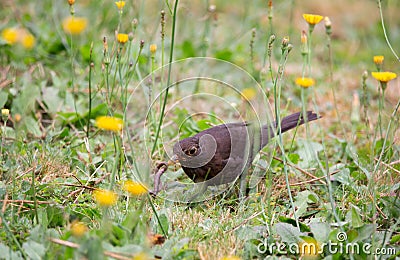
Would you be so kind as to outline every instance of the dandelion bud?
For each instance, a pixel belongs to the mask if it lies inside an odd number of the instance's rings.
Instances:
[[[289,37],[287,36],[285,36],[282,41],[282,44],[281,47],[283,53],[287,48],[289,44]]]
[[[2,109],[1,112],[2,116],[8,117],[9,115],[9,109]]]
[[[1,109],[1,114],[3,122],[6,122],[8,120],[9,114],[9,109]]]
[[[208,9],[209,12],[214,13],[216,10],[216,5],[210,5]]]
[[[142,49],[144,46],[145,41],[143,40],[141,40],[140,43],[140,48]]]
[[[128,37],[129,41],[133,41],[134,37],[134,35],[131,31],[128,35]]]
[[[136,29],[138,24],[138,21],[135,17],[132,21],[132,25],[134,29]]]
[[[365,80],[368,78],[368,72],[365,70],[362,74],[362,79]]]
[[[150,48],[150,51],[152,55],[154,55],[157,49],[157,45],[155,44],[151,44],[149,48]]]
[[[308,54],[309,50],[308,52],[308,38],[307,34],[305,30],[303,30],[301,34],[301,54],[304,55]]]
[[[293,45],[289,43],[286,48],[286,49],[288,53],[293,49]]]
[[[286,47],[289,43],[289,37],[287,36],[285,36],[282,41],[282,47]]]
[[[301,37],[301,43],[303,44],[307,44],[307,34],[305,30],[302,30]]]
[[[14,115],[14,119],[16,123],[17,121],[17,123],[21,121],[22,117],[21,114],[18,113]]]
[[[379,56],[375,56],[374,55],[373,60],[376,65],[380,65],[383,64],[384,58],[384,56],[380,55]]]
[[[332,33],[332,24],[329,17],[326,16],[324,19],[326,32],[327,35],[331,35]]]
[[[332,26],[330,18],[327,16],[324,18],[325,26],[327,28],[331,28],[331,24]]]
[[[268,18],[271,19],[272,19],[273,15],[273,5],[272,0],[269,0],[268,3]]]

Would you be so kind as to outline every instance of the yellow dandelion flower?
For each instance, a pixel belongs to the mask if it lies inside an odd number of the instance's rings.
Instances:
[[[241,260],[241,258],[237,256],[233,256],[235,255],[231,256],[226,256],[219,259],[221,260]]]
[[[119,118],[108,116],[101,116],[96,118],[96,126],[101,129],[111,131],[118,131],[122,130],[123,126],[123,120]]]
[[[136,260],[148,260],[153,259],[149,257],[146,253],[142,252],[140,253],[139,253],[132,257],[134,258],[131,259]]]
[[[128,180],[124,182],[123,186],[123,190],[124,190],[128,192],[132,195],[137,196],[147,193],[147,188],[143,185],[141,183],[130,180]]]
[[[88,230],[88,228],[85,223],[79,221],[75,221],[71,224],[71,228],[70,228],[72,235],[73,235],[77,237],[82,237]]]
[[[380,65],[383,64],[384,58],[384,56],[380,55],[376,55],[378,56],[373,56],[373,60],[376,65]]]
[[[15,122],[20,122],[22,118],[21,114],[18,113],[14,115],[14,118]]]
[[[155,53],[157,50],[157,45],[155,44],[151,44],[149,47],[151,54],[155,54]]]
[[[387,82],[392,80],[396,78],[397,76],[397,74],[392,72],[371,72],[371,74],[374,78],[383,83],[387,83]]]
[[[75,0],[68,0],[68,4],[71,5],[73,5],[75,2]]]
[[[315,84],[315,80],[312,78],[300,77],[302,78],[296,78],[295,82],[296,84],[297,85],[301,87],[306,88],[313,86]]]
[[[1,112],[2,116],[8,117],[9,115],[9,109],[1,109]]]
[[[3,40],[7,42],[7,44],[11,44],[9,45],[15,44],[18,40],[18,30],[14,28],[7,28],[2,31],[2,36]]]
[[[129,35],[127,34],[122,33],[118,33],[117,36],[117,41],[122,44],[125,44],[129,39]]]
[[[118,9],[121,10],[122,10],[125,5],[125,1],[116,1],[115,3]]]
[[[87,25],[87,19],[82,17],[67,17],[69,18],[65,18],[62,23],[62,26],[65,32],[72,35],[78,35],[82,33],[85,29]]]
[[[35,43],[35,37],[31,34],[27,32],[25,32],[22,37],[21,42],[22,46],[26,49],[32,49],[34,47]]]
[[[245,88],[241,93],[242,97],[247,100],[249,101],[255,98],[257,93],[256,94],[256,90],[253,88]]]
[[[322,20],[324,17],[320,15],[308,14],[303,14],[303,17],[306,22],[310,25],[315,25],[322,21]]]
[[[118,196],[117,195],[115,192],[108,190],[98,189],[93,192],[93,199],[101,206],[107,207],[116,204]]]

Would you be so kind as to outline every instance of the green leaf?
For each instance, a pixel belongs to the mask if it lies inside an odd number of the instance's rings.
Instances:
[[[157,217],[159,217],[159,220],[163,230],[164,230],[165,234],[168,234],[169,228],[169,223],[168,218],[166,214],[161,214]],[[164,234],[163,233],[162,231],[160,227],[160,231],[158,233]]]
[[[318,152],[322,151],[323,147],[320,143],[299,139],[297,142],[299,146],[298,153],[298,154],[302,159],[302,161],[300,161],[299,166],[302,168],[308,168],[317,165],[317,161],[316,160]]]
[[[89,113],[88,111],[82,115],[74,112],[60,112],[56,113],[61,117],[58,118],[62,119],[63,123],[64,124],[68,124],[68,123],[73,125],[80,129],[86,125],[89,118]],[[102,103],[97,106],[92,108],[90,116],[90,119],[94,119],[98,117],[99,116],[107,115],[108,111],[108,108],[106,104]],[[113,115],[117,117],[120,115]]]
[[[24,259],[21,254],[21,253],[17,251],[17,252],[14,251],[7,246],[2,243],[0,243],[0,247],[1,257],[7,260],[9,259],[14,260]]]
[[[330,225],[329,223],[324,223],[320,222],[322,223],[311,223],[310,226],[311,231],[313,234],[316,240],[320,242],[325,242],[327,241],[329,237],[329,233],[331,232]]]
[[[280,222],[291,224],[292,226],[296,227],[296,220],[294,219],[282,216],[280,216],[279,219]],[[303,232],[309,232],[311,231],[309,227],[306,225],[300,222],[299,224],[300,226],[300,231]]]
[[[288,156],[290,161],[294,164],[297,164],[299,161],[300,160],[300,156],[298,154],[294,153],[290,153]]]
[[[60,227],[64,225],[65,223],[65,219],[64,208],[60,206],[54,205],[50,205],[46,207],[48,222],[49,220],[48,227],[54,228],[55,227]]]
[[[0,91],[0,109],[4,108],[4,106],[6,103],[8,99],[8,93],[4,91]]]
[[[347,237],[346,241],[349,242],[353,242],[357,240],[359,234],[358,234],[357,230],[353,229],[350,230],[345,233],[347,233]]]
[[[399,242],[400,240],[400,234],[396,234],[398,235],[393,235],[390,241],[391,244],[395,244]]]
[[[59,95],[59,91],[57,88],[51,87],[46,87],[42,89],[43,96],[43,100],[46,105],[47,105],[48,111],[48,112],[53,114],[54,113],[58,112],[61,108],[63,108],[64,101]]]
[[[24,246],[22,246],[25,252],[29,257],[29,259],[38,260],[43,259],[43,258],[45,254],[46,253],[45,248],[42,244],[31,240],[29,240],[22,245]]]
[[[0,181],[0,199],[3,199],[4,195],[5,195],[7,190],[6,188],[6,184],[2,181]]]
[[[275,233],[279,235],[281,238],[283,242],[290,243],[297,243],[303,240],[299,237],[303,235],[304,236],[305,234],[300,232],[297,227],[292,226],[291,224],[283,223],[278,223],[274,225]]]
[[[38,123],[33,117],[29,116],[27,116],[23,121],[24,124],[28,132],[32,133],[35,136],[41,136],[42,134],[42,133],[39,127]]]
[[[318,202],[318,198],[316,194],[310,191],[306,190],[297,194],[294,204],[297,208],[296,212],[298,216],[305,216],[303,215],[307,212],[308,204],[310,203],[314,203]]]
[[[352,206],[351,213],[352,217],[351,215],[352,226],[355,228],[358,228],[363,226],[364,224],[360,216],[359,209],[358,209],[354,206]]]
[[[195,49],[193,45],[192,41],[188,40],[185,40],[182,44],[181,46],[182,52],[183,57],[181,58],[187,58],[197,56],[196,53]]]
[[[214,57],[218,59],[229,61],[232,61],[233,52],[230,50],[226,48],[215,52]]]
[[[35,111],[35,107],[36,99],[40,96],[40,92],[38,87],[27,81],[23,83],[24,86],[20,93],[15,97],[13,101],[11,110],[14,114],[16,113],[20,113],[21,115],[25,115],[30,113],[33,111]]]
[[[366,224],[359,228],[357,229],[358,233],[358,241],[363,241],[361,240],[369,239],[374,232],[376,232],[376,229],[374,224]]]
[[[92,237],[83,242],[78,250],[83,253],[87,258],[91,260],[91,259],[95,260],[96,259],[100,260],[105,259],[105,257],[103,253],[103,249],[100,237]]]
[[[393,150],[390,144],[391,143],[386,142],[384,149],[385,147],[385,149],[383,153],[383,159],[390,159],[393,155]],[[383,147],[384,143],[384,139],[381,139],[376,142],[374,149],[375,154],[379,156],[382,152]]]

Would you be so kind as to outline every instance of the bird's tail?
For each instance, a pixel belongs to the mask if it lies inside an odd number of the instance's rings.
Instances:
[[[306,114],[306,120],[304,117],[302,112],[298,112],[285,117],[281,120],[281,133],[283,133],[289,130],[305,123],[306,122],[308,122],[316,120],[320,118],[317,114],[311,111],[307,111]],[[279,133],[279,129],[277,129],[276,132]],[[278,127],[277,123],[276,122],[276,127]]]
[[[291,129],[301,125],[307,122],[313,121],[322,118],[315,113],[311,111],[307,111],[306,114],[306,120],[304,119],[303,114],[302,112],[298,112],[285,117],[281,120],[281,130],[280,132],[283,133]],[[265,146],[269,141],[270,139],[279,134],[278,124],[275,121],[275,127],[274,131],[270,126],[265,125],[263,127],[261,141],[261,148]]]

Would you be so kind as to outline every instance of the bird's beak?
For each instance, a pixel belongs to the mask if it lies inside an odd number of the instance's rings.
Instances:
[[[178,155],[174,154],[170,159],[168,162],[168,166],[177,165],[175,164],[179,163],[179,159]]]

